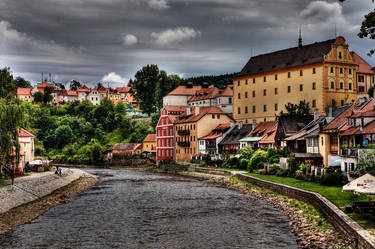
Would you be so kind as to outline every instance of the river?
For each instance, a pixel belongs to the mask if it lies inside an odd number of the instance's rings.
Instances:
[[[156,174],[144,171],[96,169],[85,169],[90,172],[101,176],[100,181],[94,186],[85,192],[72,198],[68,203],[55,207],[36,219],[31,223],[16,228],[10,232],[0,236],[0,248],[4,249],[9,248],[91,248],[190,248],[255,248],[259,249],[284,248],[292,249],[297,248],[296,237],[292,234],[288,218],[264,201],[237,191],[228,189],[220,185],[183,177],[161,174]]]

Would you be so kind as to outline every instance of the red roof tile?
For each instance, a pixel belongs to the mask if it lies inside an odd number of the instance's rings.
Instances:
[[[202,89],[202,86],[194,86],[190,88],[190,87],[185,86],[181,85],[182,86],[179,86],[170,92],[168,95],[180,95],[191,96],[195,95],[196,92]]]
[[[144,140],[142,141],[145,142],[156,142],[156,134],[148,134]]]
[[[366,134],[374,134],[375,132],[375,121],[372,121],[372,122],[368,124],[363,128],[363,132],[361,133]]]
[[[129,92],[131,88],[129,87],[120,87],[116,88],[116,91],[119,93],[128,93]]]
[[[191,113],[192,114],[183,116],[184,115],[179,116],[177,120],[176,119],[176,123],[184,123],[195,122],[199,120],[204,116],[207,114],[216,114],[227,115],[218,107],[199,107],[199,112],[200,113],[196,115],[195,113],[197,112],[198,108],[193,106],[194,107],[190,107],[191,109]]]
[[[100,93],[107,93],[107,89],[105,88],[100,88],[96,90]]]
[[[39,88],[52,87],[53,89],[53,85],[48,83],[49,82],[44,82],[42,83],[38,85],[37,84],[37,88]]]
[[[17,95],[33,95],[31,94],[32,88],[17,88]]]
[[[352,55],[359,67],[358,66],[357,73],[372,74],[374,74],[375,73],[371,70],[372,66],[366,61],[356,53],[355,52],[351,52]]]
[[[223,135],[225,131],[229,129],[231,125],[229,124],[231,123],[227,123],[225,124],[221,124],[216,127],[216,128],[211,131],[209,135],[200,138],[198,138],[203,140],[210,139],[214,139]]]
[[[78,92],[73,90],[67,90],[66,93],[68,96],[77,96],[78,94]]]
[[[265,121],[267,122],[262,122],[258,124],[248,136],[249,137],[259,137],[263,136],[271,131],[277,126],[278,122],[279,121]]]
[[[25,129],[21,128],[18,128],[18,136],[21,137],[34,137],[34,135],[29,132]]]
[[[85,85],[77,89],[78,92],[89,92],[92,90]]]
[[[133,95],[129,93],[127,93],[125,97],[125,101],[129,103],[137,103],[137,102]]]

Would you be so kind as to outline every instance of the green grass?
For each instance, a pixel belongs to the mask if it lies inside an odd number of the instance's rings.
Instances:
[[[248,175],[256,177],[261,179],[283,184],[294,187],[314,192],[321,194],[333,203],[338,207],[343,209],[346,204],[352,204],[353,201],[365,201],[369,199],[365,196],[361,195],[361,196],[351,193],[347,192],[342,192],[342,187],[331,186],[327,186],[319,184],[319,183],[301,180],[289,177],[280,177],[273,175],[263,175],[251,173],[247,173]]]
[[[220,170],[235,171],[244,171],[240,169],[226,168],[213,168],[203,167],[199,167],[202,168],[207,169]]]

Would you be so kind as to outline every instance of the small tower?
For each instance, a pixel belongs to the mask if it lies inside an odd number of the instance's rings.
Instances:
[[[301,28],[300,26],[299,31],[298,46],[298,47],[302,47],[302,39]]]

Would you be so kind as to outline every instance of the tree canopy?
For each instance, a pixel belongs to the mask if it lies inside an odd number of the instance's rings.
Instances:
[[[17,88],[31,88],[32,86],[30,82],[19,76],[17,78],[13,80],[13,81]]]
[[[285,114],[282,110],[279,115],[280,116],[285,116],[296,115],[301,116],[310,114],[310,104],[304,100],[297,104],[289,104],[285,105],[286,112]]]
[[[70,83],[70,90],[77,90],[80,86],[81,88],[81,83],[75,80],[71,80]]]

